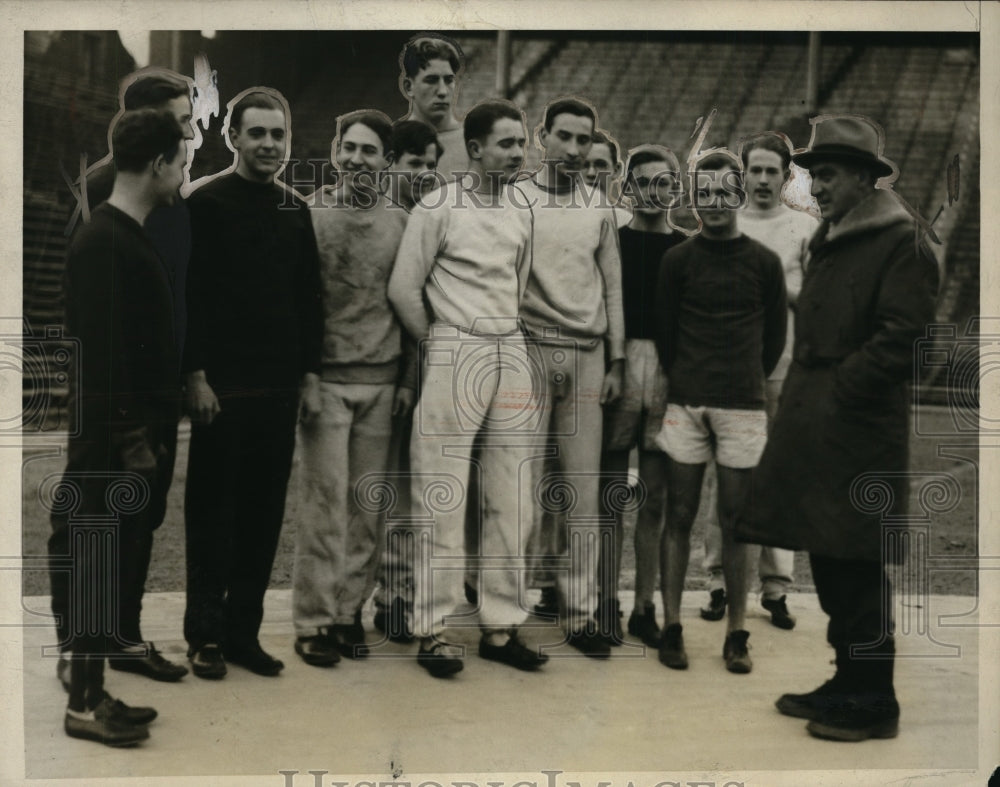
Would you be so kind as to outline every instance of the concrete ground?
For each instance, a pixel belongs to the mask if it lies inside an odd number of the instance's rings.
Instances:
[[[522,673],[474,656],[477,631],[465,629],[459,639],[472,647],[464,671],[451,680],[434,680],[415,664],[412,647],[385,643],[370,660],[321,669],[305,665],[293,651],[289,590],[269,591],[261,640],[265,649],[284,660],[287,667],[279,678],[262,678],[233,665],[224,681],[212,682],[188,676],[178,684],[157,683],[135,675],[107,671],[107,688],[130,704],[152,705],[160,711],[149,740],[137,748],[119,750],[68,738],[61,729],[66,697],[55,676],[55,658],[44,647],[55,641],[52,628],[36,615],[48,612],[47,597],[26,597],[23,636],[24,772],[29,779],[137,777],[143,783],[154,777],[262,776],[266,785],[329,785],[345,774],[370,774],[374,780],[428,774],[528,773],[522,777],[546,786],[546,771],[611,773],[639,787],[680,780],[681,772],[696,772],[718,784],[802,784],[800,771],[811,771],[809,783],[885,783],[924,773],[920,784],[986,783],[969,773],[979,765],[979,653],[975,598],[937,596],[897,609],[899,657],[896,684],[902,712],[899,738],[853,744],[825,743],[806,734],[804,721],[779,715],[772,703],[783,691],[809,691],[830,676],[832,652],[825,643],[825,619],[813,594],[797,594],[788,599],[799,624],[791,633],[774,628],[752,596],[748,625],[754,672],[744,676],[727,673],[721,657],[724,623],[703,622],[696,613],[706,594],[695,591],[684,596],[684,633],[691,666],[685,673],[667,669],[639,645],[617,648],[608,663],[581,658],[563,645],[540,673]],[[180,592],[147,595],[143,631],[171,660],[185,661],[181,624],[184,599]],[[558,629],[532,618],[524,637],[531,643],[560,642]],[[377,641],[369,613],[364,617],[370,643]],[[632,606],[631,594],[622,594],[626,618]],[[309,770],[328,771],[316,783]]]

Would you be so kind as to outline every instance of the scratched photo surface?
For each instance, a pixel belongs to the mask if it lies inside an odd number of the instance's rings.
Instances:
[[[919,774],[926,784],[983,783],[1000,755],[984,726],[994,718],[995,670],[981,633],[998,624],[983,595],[993,567],[978,527],[990,435],[980,420],[980,353],[999,326],[981,303],[981,90],[986,43],[978,32],[751,31],[675,30],[658,21],[654,30],[558,29],[236,30],[23,30],[21,317],[4,318],[17,411],[5,423],[20,495],[20,604],[5,603],[16,677],[11,780],[126,780],[301,785],[630,785],[881,784]],[[865,274],[795,304],[822,222],[844,197],[789,159],[820,145],[831,117],[877,139],[878,199],[913,225],[911,253],[924,260],[932,310],[912,338],[897,409],[906,429],[885,432],[885,402],[863,404],[839,439],[894,458],[849,473],[850,499],[835,504],[879,528],[873,547],[891,582],[899,736],[853,744],[823,741],[774,707],[779,696],[821,686],[836,668],[809,554],[749,550],[743,569],[731,568],[717,520],[730,522],[734,477],[748,481],[770,431],[762,404],[697,416],[708,430],[681,433],[684,386],[662,376],[663,347],[700,346],[706,317],[668,319],[663,306],[716,310],[720,335],[743,317],[760,325],[767,374],[808,357],[793,345],[795,308],[864,312],[872,295]],[[146,211],[162,303],[122,302],[128,239],[113,236],[104,289],[78,301],[66,272],[74,238],[124,199],[108,147],[135,82],[164,75],[181,86],[174,112],[183,132],[183,181]],[[122,445],[127,490],[99,480],[72,448],[93,437],[93,402],[72,394],[90,364],[121,370],[123,391],[149,370],[108,356],[133,333],[170,339],[159,351],[140,342],[142,362],[178,370],[185,389],[144,388],[182,411],[147,461]],[[134,667],[111,635],[103,686],[115,698],[159,711],[139,745],[115,749],[66,735],[66,644],[134,621],[126,643],[146,642],[178,669]],[[706,303],[671,302],[662,273],[626,276],[628,259],[694,261],[667,250],[710,237],[751,243],[775,287],[769,301],[748,278],[711,280]],[[747,675],[727,666],[725,608],[709,610],[726,576],[746,578]],[[791,463],[775,507],[835,505],[822,497],[850,471],[834,447],[818,481]],[[665,622],[660,558],[673,573],[689,666],[669,670],[657,634]],[[441,681],[416,656],[441,607],[453,610],[444,629],[465,669]],[[907,279],[877,327],[856,322],[828,341],[846,343],[900,319],[926,281]],[[666,544],[660,512],[672,512],[667,478],[690,497],[690,537]],[[712,378],[720,397],[766,385],[759,364],[750,376],[727,366]],[[503,644],[512,625],[533,660],[514,671],[482,651]],[[806,464],[828,418],[819,407],[789,443]],[[151,546],[122,545],[113,534],[133,517],[153,516]],[[761,209],[785,216],[776,247],[750,240]],[[421,34],[458,54],[409,63],[403,48]],[[200,660],[223,631],[231,638],[224,678]],[[592,254],[588,280],[560,278],[559,259]],[[667,476],[667,454],[693,467],[710,457],[705,478]],[[581,627],[611,646],[598,655],[566,638]],[[546,234],[546,212],[574,212],[558,240]],[[766,605],[770,575],[788,606],[783,618]],[[112,396],[101,424],[134,424]],[[113,344],[89,345],[71,327],[92,325]],[[689,379],[709,378],[717,360],[695,356]],[[465,118],[494,110],[472,145]],[[123,336],[101,329],[99,315],[125,320]],[[96,493],[110,511],[98,517],[84,503]],[[833,376],[806,395],[824,399]],[[85,593],[73,577],[94,571]],[[217,417],[229,436],[208,436]]]

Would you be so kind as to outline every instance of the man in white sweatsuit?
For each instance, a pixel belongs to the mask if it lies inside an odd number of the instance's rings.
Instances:
[[[420,539],[415,588],[415,632],[420,639],[418,663],[435,677],[446,677],[463,669],[462,654],[446,641],[447,619],[460,599],[465,565],[464,526],[473,442],[481,434],[480,475],[484,500],[482,554],[501,559],[482,571],[479,617],[482,634],[479,656],[526,670],[538,669],[548,658],[524,645],[514,629],[526,616],[517,599],[523,564],[523,544],[530,521],[531,498],[520,493],[520,472],[530,454],[537,408],[518,311],[532,257],[532,215],[525,196],[512,182],[523,162],[526,136],[523,113],[509,101],[486,101],[469,111],[463,125],[470,166],[469,177],[448,183],[426,195],[410,215],[389,284],[389,297],[404,325],[423,348],[423,377],[411,445],[414,524],[431,523],[431,539]]]
[[[569,644],[592,658],[606,658],[611,654],[605,624],[599,629],[593,615],[597,606],[596,576],[600,537],[599,478],[604,404],[615,401],[621,394],[625,353],[620,256],[616,218],[613,209],[597,192],[582,188],[582,172],[597,123],[595,110],[577,99],[565,98],[549,103],[537,138],[544,151],[542,168],[520,184],[530,200],[535,215],[534,260],[520,312],[543,369],[545,379],[540,436],[555,454],[553,463],[535,462],[537,504],[531,550],[536,566],[554,558],[568,558],[568,568],[557,568],[553,577]],[[534,578],[542,587],[545,606],[545,571]]]

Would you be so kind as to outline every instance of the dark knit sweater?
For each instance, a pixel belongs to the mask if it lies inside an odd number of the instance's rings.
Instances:
[[[162,263],[140,225],[131,217],[105,202],[93,211],[90,222],[79,229],[70,245],[66,268],[66,326],[69,337],[78,340],[77,373],[70,381],[71,394],[79,409],[71,407],[71,433],[79,429],[82,440],[105,442],[126,431],[176,422],[179,412],[177,368],[170,288]]]
[[[744,235],[725,241],[709,240],[699,235],[682,243],[665,254],[656,303],[663,316],[656,343],[660,359],[670,381],[668,401],[680,404],[736,409],[762,409],[764,405],[764,382],[780,358],[786,336],[786,296],[782,267],[778,255]]]
[[[622,282],[625,334],[626,339],[655,339],[657,326],[662,318],[656,307],[657,287],[662,261],[665,253],[685,239],[679,232],[669,234],[636,230],[623,226],[619,231],[622,266]]]
[[[214,179],[188,198],[192,232],[192,253],[188,276],[188,329],[183,367],[186,372],[205,370],[209,384],[217,390],[279,391],[294,388],[305,372],[319,373],[322,324],[318,253],[307,206],[291,192],[274,183],[259,184],[232,173]]]
[[[188,263],[191,251],[191,226],[186,202],[178,196],[173,205],[156,207],[151,211],[144,224],[146,234],[159,255],[171,285],[173,297],[174,331],[179,356],[183,354],[186,329],[186,283]],[[115,177],[114,164],[108,164],[89,175],[86,181],[88,204],[91,211],[108,199],[113,189]]]

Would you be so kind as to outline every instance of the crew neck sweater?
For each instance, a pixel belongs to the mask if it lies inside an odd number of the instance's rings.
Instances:
[[[304,373],[319,373],[323,326],[317,249],[308,208],[301,199],[278,183],[254,183],[233,172],[216,178],[194,192],[188,200],[192,230],[192,253],[188,279],[188,330],[183,367],[186,372],[204,370],[212,388],[286,391],[296,386]]]
[[[784,347],[786,328],[786,297],[781,262],[775,253],[743,234],[733,240],[710,240],[700,235],[689,239],[666,252],[658,288],[657,305],[663,315],[657,345],[661,363],[670,380],[667,400],[678,404],[736,409],[764,409],[764,379],[774,368]]]
[[[517,186],[509,185],[497,196],[479,195],[463,190],[460,183],[451,180],[429,194],[412,211],[402,238],[389,284],[389,297],[402,323],[416,340],[426,339],[428,328],[427,306],[433,322],[481,335],[506,335],[516,332],[519,304],[532,260],[532,213]]]
[[[328,203],[318,191],[308,200],[319,251],[324,313],[322,360],[322,378],[328,382],[385,384],[396,383],[400,376],[401,338],[400,324],[389,302],[387,292],[388,283],[408,216],[407,211],[382,196],[370,208]]]
[[[607,342],[607,360],[624,359],[624,329],[621,278],[621,261],[616,220],[611,208],[578,188],[556,189],[539,185],[533,177],[518,182],[528,199],[535,216],[533,262],[520,312],[529,333],[541,340],[549,336]]]

